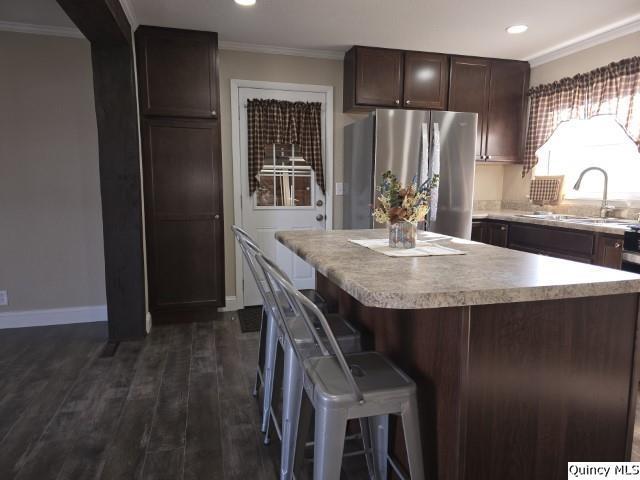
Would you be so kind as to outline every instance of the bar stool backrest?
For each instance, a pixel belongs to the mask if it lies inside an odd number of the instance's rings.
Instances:
[[[275,296],[279,309],[286,309],[288,305],[306,324],[310,331],[314,333],[319,344],[323,356],[335,356],[346,382],[350,386],[357,401],[363,403],[364,399],[341,349],[332,331],[326,318],[320,309],[307,298],[299,292],[271,261],[262,255],[257,255],[256,260],[263,270],[272,291],[282,293]],[[331,351],[325,347],[316,332],[316,326],[320,327],[329,345]],[[304,360],[304,352],[297,350],[298,355]]]
[[[242,229],[234,225],[232,229],[239,243],[262,296],[264,304],[271,312],[278,313],[278,323],[287,334],[289,338],[294,340],[291,344],[304,343],[308,344],[315,343],[321,350],[323,345],[316,330],[309,331],[306,323],[302,319],[302,314],[297,311],[298,305],[292,304],[288,301],[288,297],[278,290],[277,284],[275,292],[272,288],[271,283],[267,280],[263,267],[256,262],[258,255],[266,258],[260,249],[250,236]],[[272,261],[268,260],[270,267],[288,281],[287,275]],[[295,335],[291,328],[293,322],[302,322],[307,331],[308,335],[304,334],[305,328],[297,328]],[[287,299],[287,305],[277,302],[276,299]]]
[[[245,230],[235,225],[231,227],[239,244],[259,290],[264,302],[268,307],[267,300],[268,297],[267,293],[268,285],[261,268],[256,262],[255,255],[261,253],[261,251],[257,245]]]

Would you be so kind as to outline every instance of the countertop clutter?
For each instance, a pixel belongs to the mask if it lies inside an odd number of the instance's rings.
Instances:
[[[276,238],[322,274],[365,306],[398,309],[420,309],[573,298],[640,292],[640,276],[630,273],[502,248],[452,237],[438,242],[444,246],[464,251],[465,255],[413,258],[392,258],[380,255],[364,247],[350,243],[349,239],[384,238],[388,232],[383,229],[368,230],[314,231],[305,230],[276,232]]]

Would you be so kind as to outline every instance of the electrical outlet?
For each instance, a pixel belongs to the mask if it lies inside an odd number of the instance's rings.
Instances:
[[[0,306],[4,306],[8,305],[8,295],[6,290],[0,290]]]
[[[343,183],[341,182],[336,182],[335,187],[335,194],[336,196],[340,196],[343,195]]]

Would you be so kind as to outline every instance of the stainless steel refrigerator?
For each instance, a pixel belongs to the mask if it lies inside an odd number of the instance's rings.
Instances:
[[[418,182],[423,182],[438,164],[440,179],[435,208],[428,229],[435,232],[470,239],[471,231],[475,165],[475,147],[477,127],[477,114],[456,112],[388,109],[378,109],[363,119],[345,127],[344,134],[344,176],[343,223],[345,229],[371,228],[375,226],[371,213],[375,198],[376,188],[384,171],[391,170],[404,185],[410,182],[417,176]]]

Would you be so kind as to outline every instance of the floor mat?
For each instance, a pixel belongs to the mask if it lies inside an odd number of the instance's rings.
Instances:
[[[240,322],[240,326],[242,333],[256,332],[260,331],[262,312],[262,306],[250,306],[252,307],[247,307],[238,311],[238,317]]]

